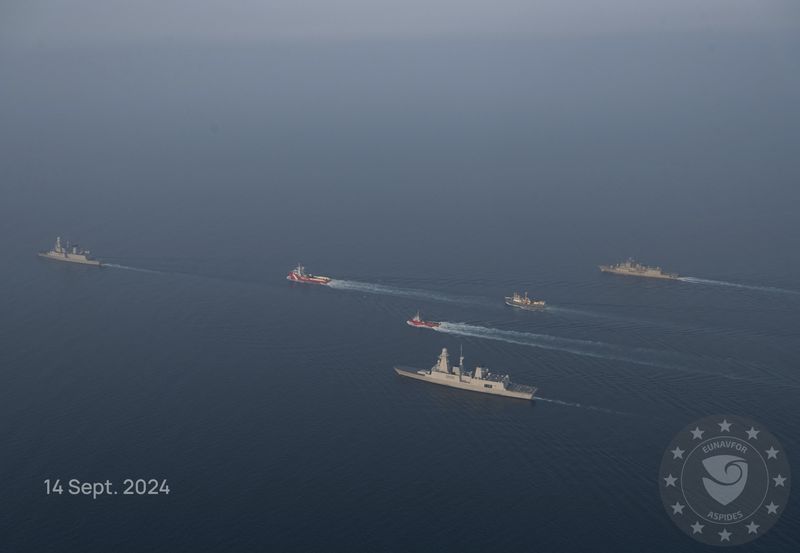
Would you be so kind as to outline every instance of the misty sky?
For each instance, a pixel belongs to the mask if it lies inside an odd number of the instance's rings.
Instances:
[[[765,32],[800,28],[800,2],[792,0],[334,0],[5,0],[0,5],[0,41],[22,44],[34,44],[162,39],[207,40],[247,40],[434,36],[517,35],[579,35],[705,30],[714,31]]]

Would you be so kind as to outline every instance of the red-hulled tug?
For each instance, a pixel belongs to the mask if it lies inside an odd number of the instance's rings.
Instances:
[[[296,282],[319,284],[325,285],[329,283],[332,279],[328,277],[315,275],[307,274],[303,266],[299,264],[296,268],[289,272],[286,278],[291,281]]]
[[[414,327],[423,328],[434,328],[438,327],[442,324],[438,322],[429,321],[425,321],[421,319],[419,310],[414,317],[408,320],[407,319],[407,324]]]

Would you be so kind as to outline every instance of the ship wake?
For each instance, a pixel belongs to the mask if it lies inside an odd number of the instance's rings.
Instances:
[[[556,399],[546,398],[539,396],[535,396],[534,400],[570,407],[591,410],[593,411],[626,416],[631,414],[606,408],[582,404],[575,402],[570,402]]]
[[[103,266],[105,267],[125,270],[145,273],[156,274],[167,274],[163,272],[155,270],[135,267],[118,264],[108,263],[104,263]]]
[[[459,297],[431,291],[411,288],[404,288],[358,281],[334,279],[327,283],[329,287],[342,290],[366,293],[370,294],[383,295],[412,298],[438,302],[460,304],[481,304],[485,303],[476,298],[471,298]]]
[[[786,294],[800,295],[800,291],[776,287],[752,285],[716,280],[691,277],[680,277],[679,280],[689,283],[696,284],[729,287],[743,289],[766,292]]]
[[[567,352],[578,355],[612,360],[616,360],[656,366],[664,365],[653,361],[653,357],[666,353],[655,350],[640,349],[630,350],[609,343],[560,337],[545,334],[508,330],[502,330],[464,323],[444,322],[434,330],[456,335],[493,340],[543,349]],[[666,364],[666,368],[677,368],[670,364]],[[630,352],[638,352],[638,355],[631,355]]]
[[[721,377],[731,380],[764,383],[763,381],[747,377],[713,371],[699,370],[687,367],[680,356],[671,352],[642,348],[629,348],[603,342],[566,338],[543,334],[490,328],[465,323],[443,322],[433,330],[454,335],[499,341],[541,349],[565,352],[576,355],[607,360],[624,362],[699,375]]]

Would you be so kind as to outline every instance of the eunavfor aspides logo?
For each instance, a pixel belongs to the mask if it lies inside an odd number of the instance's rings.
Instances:
[[[714,415],[691,423],[674,438],[664,454],[659,472],[659,486],[663,503],[669,517],[683,532],[702,543],[725,546],[742,544],[759,538],[777,522],[788,502],[791,481],[789,463],[782,445],[762,424],[742,417]]]

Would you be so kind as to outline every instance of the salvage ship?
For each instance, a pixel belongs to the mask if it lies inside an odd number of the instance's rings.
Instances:
[[[287,280],[295,282],[309,283],[327,285],[332,280],[330,277],[307,274],[304,267],[298,263],[298,266],[287,274]]]
[[[414,317],[408,320],[407,319],[407,324],[413,327],[422,328],[435,328],[439,327],[442,323],[431,321],[426,321],[421,319],[419,310]]]
[[[505,297],[505,304],[514,307],[529,310],[541,309],[546,306],[546,302],[542,300],[531,300],[526,291],[524,295],[520,295],[518,292],[514,292],[512,296]]]
[[[472,371],[465,371],[463,354],[460,358],[459,366],[450,366],[447,348],[443,348],[436,364],[430,369],[421,369],[399,366],[393,367],[398,375],[422,381],[475,392],[529,400],[532,400],[537,388],[520,384],[512,383],[509,376],[491,373],[487,368],[478,366]]]
[[[60,261],[100,267],[103,266],[101,262],[92,258],[89,250],[84,250],[78,244],[70,245],[68,241],[66,247],[62,246],[60,237],[57,237],[54,247],[48,251],[42,251],[37,254],[45,258]]]
[[[665,272],[658,266],[649,266],[643,265],[633,260],[633,258],[629,258],[627,261],[613,265],[600,265],[599,268],[603,272],[626,276],[634,276],[652,278],[676,280],[680,278],[678,274]]]

